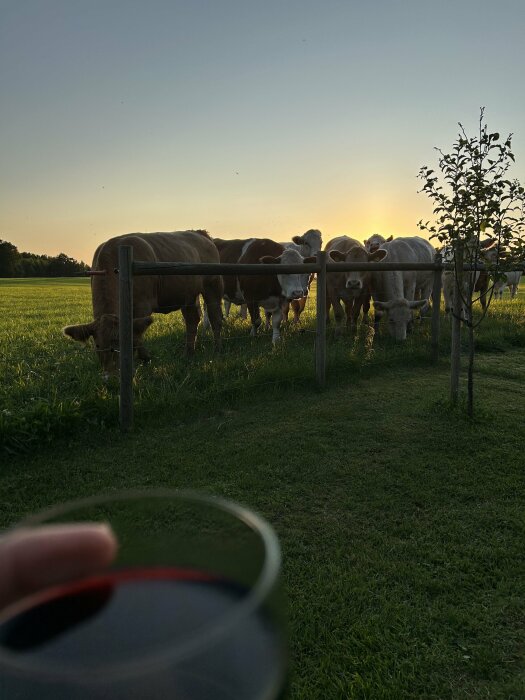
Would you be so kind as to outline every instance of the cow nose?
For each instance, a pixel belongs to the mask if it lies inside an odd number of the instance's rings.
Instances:
[[[298,299],[302,298],[303,294],[303,291],[301,290],[295,290],[292,294],[292,298],[294,299]]]
[[[361,284],[359,280],[351,280],[347,281],[346,285],[348,289],[359,289],[361,286]]]

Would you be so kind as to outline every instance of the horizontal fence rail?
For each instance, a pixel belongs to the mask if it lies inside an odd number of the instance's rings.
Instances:
[[[155,262],[135,261],[132,267],[133,274],[139,276],[152,275],[252,275],[299,274],[320,273],[321,265],[315,263],[295,264],[291,265],[275,264],[188,263],[164,262]],[[454,264],[381,262],[363,263],[331,262],[326,264],[326,271],[334,273],[357,271],[426,271],[435,272],[455,269]],[[501,267],[479,265],[463,265],[463,271],[475,271],[502,272]],[[503,272],[520,271],[525,271],[525,267],[506,269]]]
[[[455,271],[454,263],[443,263],[438,254],[434,263],[366,262],[333,262],[324,250],[317,254],[317,262],[287,265],[281,264],[237,264],[133,261],[133,248],[129,246],[119,246],[119,267],[113,271],[119,273],[120,305],[119,315],[120,327],[120,365],[121,369],[120,386],[121,397],[120,406],[120,422],[122,430],[130,430],[133,419],[133,339],[132,335],[133,319],[133,276],[192,275],[234,275],[239,276],[250,275],[265,276],[270,275],[317,274],[315,369],[318,388],[324,388],[326,383],[326,327],[328,314],[326,294],[327,273],[364,272],[424,271],[433,272],[431,357],[435,363],[438,358],[442,271]],[[515,265],[509,269],[479,263],[475,265],[458,265],[464,271],[480,271],[503,273],[514,271],[525,272],[525,265]],[[107,274],[107,270],[89,270],[82,274],[89,276]]]

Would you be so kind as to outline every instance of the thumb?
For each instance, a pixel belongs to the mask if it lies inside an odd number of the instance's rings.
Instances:
[[[21,529],[0,538],[0,610],[21,598],[44,588],[88,575],[108,566],[115,557],[118,545],[114,534],[107,524],[75,524],[48,525],[33,529]]]

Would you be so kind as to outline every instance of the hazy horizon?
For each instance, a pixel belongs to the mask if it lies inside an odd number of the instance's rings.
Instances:
[[[52,255],[64,252],[89,263],[99,242],[125,232],[204,228],[220,238],[258,236],[286,240],[313,227],[321,230],[325,241],[344,233],[362,240],[373,232],[396,236],[418,234],[417,221],[431,216],[431,204],[419,190],[418,169],[436,163],[435,146],[448,150],[456,137],[460,120],[471,134],[476,130],[480,106],[485,106],[488,127],[505,135],[512,131],[516,166],[511,175],[525,182],[525,96],[520,87],[525,56],[525,2],[504,0],[497,5],[487,0],[388,2],[310,1],[268,2],[195,0],[191,3],[157,0],[146,4],[137,0],[45,0],[0,0],[0,147],[0,237],[27,251]]]

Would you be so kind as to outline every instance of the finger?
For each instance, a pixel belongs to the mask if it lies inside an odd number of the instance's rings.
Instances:
[[[111,529],[106,524],[65,524],[44,526],[34,529],[20,530],[0,539],[0,609],[31,593],[35,592],[46,587],[88,575],[108,566],[114,559],[117,549],[117,541]]]

